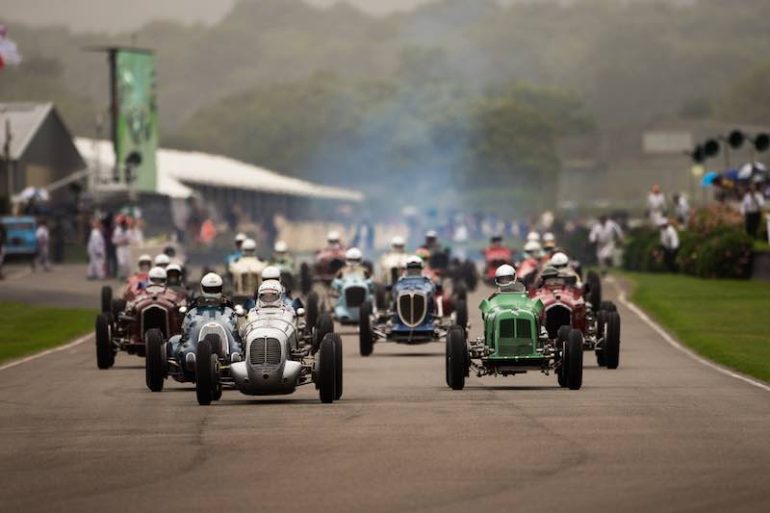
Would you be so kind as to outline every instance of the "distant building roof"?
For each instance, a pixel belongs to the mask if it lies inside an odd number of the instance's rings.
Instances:
[[[158,193],[179,198],[188,197],[194,193],[190,187],[197,185],[258,191],[267,193],[323,199],[359,202],[365,198],[361,192],[347,189],[325,186],[290,177],[227,157],[197,152],[190,152],[168,149],[159,149],[157,155]],[[76,138],[76,146],[87,161],[97,162],[107,180],[111,177],[114,164],[114,154],[111,141],[95,141],[91,139]]]
[[[6,140],[6,120],[10,121],[11,140],[10,151],[11,158],[15,160],[19,159],[53,109],[53,103],[0,103],[0,150],[4,147]]]

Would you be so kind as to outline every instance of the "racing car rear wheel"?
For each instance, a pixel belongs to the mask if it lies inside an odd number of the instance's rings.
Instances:
[[[462,282],[459,281],[453,284],[453,292],[457,299],[466,300],[467,298],[467,289],[466,285]]]
[[[337,378],[336,371],[336,346],[334,338],[339,335],[331,334],[327,334],[321,342],[317,358],[317,364],[318,368],[316,376],[318,383],[319,396],[322,403],[332,403],[336,395],[336,382]]]
[[[582,384],[583,362],[583,337],[581,332],[575,329],[571,329],[568,335],[565,347],[566,384],[570,390],[577,390],[581,388]]]
[[[477,287],[479,279],[478,272],[475,265],[471,260],[468,260],[463,263],[463,268],[464,280],[468,287],[471,291],[475,291]]]
[[[372,306],[370,301],[366,301],[361,308],[359,316],[359,345],[360,355],[365,357],[371,355],[373,351],[373,334],[371,328],[371,318]]]
[[[107,369],[113,366],[115,361],[115,354],[111,339],[109,313],[102,313],[97,316],[95,324],[96,349],[97,359],[97,365],[99,369]]]
[[[319,319],[319,295],[315,292],[310,292],[307,296],[305,304],[305,312],[306,322],[308,326],[312,327],[316,327],[317,323]]]
[[[112,288],[109,286],[103,286],[101,289],[101,313],[107,313],[111,312],[112,302]]]
[[[601,301],[600,306],[600,310],[611,311],[617,311],[617,308],[613,301]]]
[[[587,291],[587,299],[591,304],[594,311],[600,310],[602,299],[602,293],[601,280],[598,274],[594,271],[590,271],[587,275],[586,283]]]
[[[314,354],[318,350],[320,343],[328,333],[334,333],[334,321],[330,314],[324,313],[319,316],[315,330],[315,334],[313,342],[313,350]]]
[[[300,269],[300,287],[302,294],[306,295],[309,294],[312,288],[312,277],[310,267],[307,263],[302,263]]]
[[[146,371],[146,384],[149,389],[154,392],[159,392],[163,390],[164,383],[167,372],[166,367],[166,359],[164,347],[164,340],[162,332],[157,329],[150,329],[145,335],[146,357],[145,363]]]
[[[606,314],[606,335],[604,353],[605,362],[608,369],[616,369],[619,365],[620,326],[620,317],[617,311],[613,311]]]
[[[196,397],[200,405],[209,405],[213,400],[217,400],[221,395],[221,386],[219,382],[219,363],[218,358],[213,349],[213,341],[218,345],[217,335],[213,334],[208,334],[198,345],[196,352]]]
[[[343,391],[343,357],[342,340],[339,334],[332,334],[334,342],[335,354],[335,394],[334,399],[338,400],[342,397]]]
[[[467,329],[468,323],[468,312],[467,303],[465,299],[458,299],[455,304],[455,319],[457,326],[463,329],[464,334]]]
[[[563,388],[567,386],[567,381],[566,376],[567,372],[566,363],[566,343],[571,327],[568,325],[563,325],[558,329],[557,336],[557,340],[558,346],[562,348],[561,365],[557,372],[557,376],[558,384]]]
[[[463,390],[465,383],[465,378],[468,368],[468,352],[465,337],[465,330],[459,326],[451,326],[447,334],[446,345],[446,377],[447,385],[454,390]]]
[[[605,331],[607,312],[603,309],[596,314],[596,335],[597,339],[602,339],[601,347],[596,347],[595,352],[598,366],[602,367],[606,366],[606,363],[604,349],[606,341]]]

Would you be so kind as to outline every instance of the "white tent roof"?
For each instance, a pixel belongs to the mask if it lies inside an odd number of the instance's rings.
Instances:
[[[353,190],[324,186],[287,176],[223,156],[167,149],[159,149],[157,155],[157,193],[179,198],[189,197],[193,192],[188,186],[201,185],[226,188],[251,190],[270,193],[321,199],[332,199],[358,202],[363,200],[363,194]],[[76,144],[83,157],[91,163],[96,163],[105,175],[110,176],[114,165],[114,154],[111,141],[76,138]]]

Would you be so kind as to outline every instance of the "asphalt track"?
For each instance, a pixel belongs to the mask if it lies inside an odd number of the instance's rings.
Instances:
[[[621,368],[615,371],[598,368],[588,352],[582,391],[560,390],[554,377],[532,374],[508,378],[471,378],[465,391],[455,392],[444,386],[443,343],[415,346],[377,344],[372,358],[358,357],[356,335],[345,335],[345,393],[341,402],[323,406],[311,387],[281,398],[252,398],[228,391],[218,405],[198,407],[191,386],[169,383],[164,393],[152,394],[144,387],[143,360],[120,354],[114,370],[97,371],[92,340],[0,372],[0,511],[125,512],[149,511],[372,512],[566,511],[573,512],[769,512],[770,508],[770,393],[702,365],[675,349],[625,307],[620,307],[623,324]]]

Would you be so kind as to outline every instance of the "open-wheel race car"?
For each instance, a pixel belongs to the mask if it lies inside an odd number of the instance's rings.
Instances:
[[[270,306],[266,306],[259,299],[256,308],[249,312],[240,329],[240,334],[245,350],[243,358],[239,361],[235,361],[223,352],[222,333],[207,333],[198,344],[196,354],[196,394],[199,404],[206,405],[221,398],[223,389],[233,389],[247,395],[284,395],[293,393],[300,385],[315,384],[322,403],[330,403],[341,398],[343,390],[342,371],[342,344],[340,336],[332,332],[333,326],[328,315],[321,317],[315,330],[311,330],[304,324],[302,308],[296,312],[280,299]]]
[[[472,371],[479,377],[487,375],[508,376],[534,371],[556,374],[559,385],[574,390],[580,389],[582,385],[583,363],[582,332],[567,325],[560,326],[556,338],[550,338],[540,322],[544,306],[540,300],[529,298],[522,286],[522,291],[498,292],[480,304],[484,331],[484,335],[468,342],[465,330],[456,326],[450,327],[446,342],[446,382],[451,389],[460,390],[465,387],[465,379]]]
[[[332,294],[336,299],[333,308],[334,318],[343,324],[358,324],[363,305],[368,302],[373,302],[374,285],[370,275],[369,277],[362,267],[361,272],[344,274],[335,279],[332,283]]]
[[[503,265],[512,265],[513,261],[513,253],[511,249],[503,246],[495,245],[485,248],[484,255],[484,281],[489,285],[494,284],[496,270]]]
[[[229,294],[235,304],[240,304],[247,309],[253,307],[253,295],[258,288],[261,282],[261,274],[268,265],[267,263],[259,259],[256,255],[256,242],[252,239],[246,239],[241,246],[241,256],[233,261],[229,264],[227,274],[229,278],[230,289]]]
[[[418,257],[411,257],[407,262],[407,273],[398,280],[391,290],[392,298],[389,309],[382,311],[375,311],[371,302],[367,301],[362,308],[359,323],[359,349],[362,356],[372,355],[374,343],[379,340],[393,341],[398,343],[415,344],[436,341],[446,336],[447,330],[453,324],[465,328],[468,323],[468,311],[465,297],[449,298],[438,292],[443,292],[431,279],[420,274],[422,262]]]
[[[594,310],[592,303],[588,299],[594,296],[600,289],[594,285],[592,294],[588,284],[580,286],[574,273],[561,273],[552,267],[546,267],[541,274],[536,288],[530,289],[530,296],[541,301],[544,305],[541,322],[552,340],[557,338],[559,329],[564,325],[568,325],[582,333],[584,350],[594,350],[598,365],[613,369],[619,366],[620,330],[620,317],[614,304],[609,301],[600,301],[598,310]]]
[[[163,390],[165,379],[169,377],[178,382],[196,382],[196,355],[199,343],[210,335],[215,336],[218,342],[217,350],[227,362],[241,361],[243,353],[241,341],[237,331],[237,319],[236,312],[243,312],[242,307],[233,305],[230,301],[219,298],[208,298],[200,295],[190,306],[188,311],[186,306],[179,309],[185,315],[181,332],[167,339],[156,329],[149,330],[146,335],[146,385],[152,392],[159,392]]]
[[[125,309],[114,315],[110,312],[102,312],[97,316],[95,326],[97,363],[100,370],[113,367],[117,351],[123,351],[145,357],[147,333],[154,330],[166,339],[181,332],[182,316],[178,308],[184,305],[185,299],[172,289],[152,284],[145,288],[131,301],[126,304]]]

